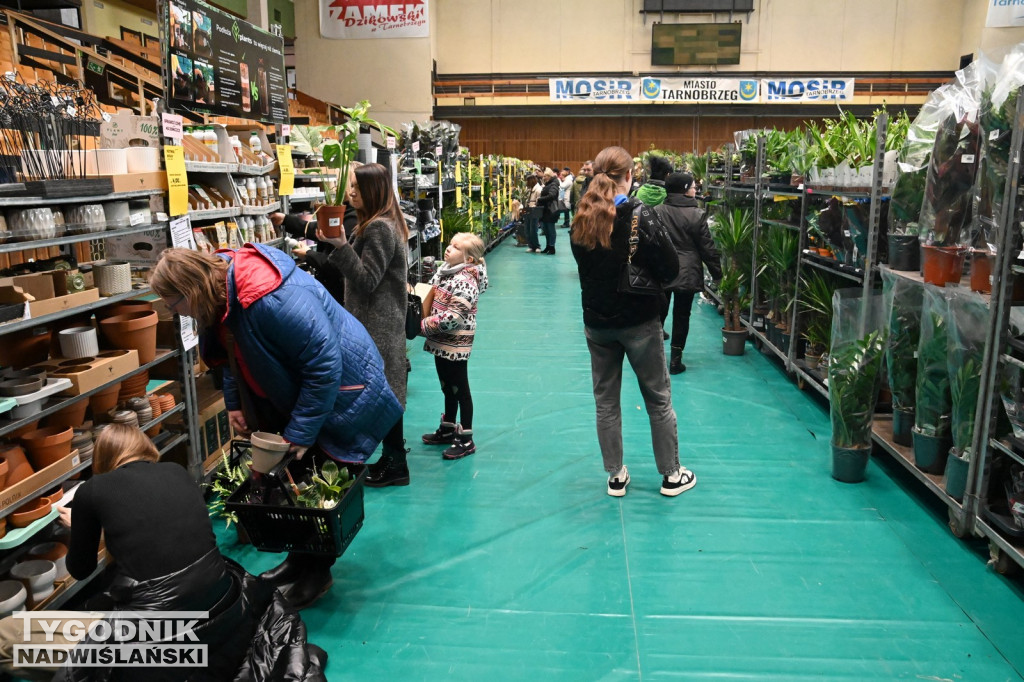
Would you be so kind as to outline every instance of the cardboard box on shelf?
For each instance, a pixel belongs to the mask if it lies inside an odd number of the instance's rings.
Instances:
[[[68,294],[41,301],[34,301],[29,303],[30,314],[32,318],[36,318],[53,313],[65,311],[100,300],[98,289],[92,288],[84,291]]]
[[[58,479],[66,474],[81,463],[78,450],[73,450],[69,455],[42,469],[25,479],[0,491],[0,511],[19,505],[26,497],[38,491],[40,492]]]
[[[161,147],[161,142],[160,138],[161,132],[159,120],[156,116],[140,116],[128,113],[111,115],[110,120],[100,124],[100,143],[102,148],[117,149],[138,146]]]
[[[169,247],[168,231],[162,228],[139,233],[106,239],[107,258],[113,260],[123,260],[136,264],[146,264],[158,262],[161,253]]]
[[[112,381],[138,368],[139,364],[138,351],[133,349],[125,351],[110,351],[111,356],[105,357],[99,356],[87,363],[74,364],[70,367],[85,368],[75,372],[67,372],[68,365],[60,366],[61,361],[67,363],[63,358],[56,357],[40,364],[48,366],[58,366],[57,370],[49,372],[51,376],[70,379],[72,383],[72,387],[63,392],[67,395],[79,395]]]
[[[167,177],[165,172],[161,171],[152,171],[154,172],[136,173],[132,173],[121,175],[111,177],[113,184],[113,192],[126,192],[144,190],[167,190]]]

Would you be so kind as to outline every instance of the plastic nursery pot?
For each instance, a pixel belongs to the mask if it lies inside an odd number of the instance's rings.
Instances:
[[[915,409],[897,409],[893,409],[893,442],[906,447],[912,447],[913,443],[911,433],[915,420]]]
[[[11,525],[16,528],[22,528],[45,516],[50,512],[52,507],[48,499],[44,497],[39,497],[21,506],[17,510],[10,514],[9,519]]]
[[[138,351],[140,364],[144,364],[154,361],[156,353],[156,338],[158,319],[157,313],[151,310],[127,313],[114,316],[101,320],[100,325],[104,335],[114,347],[125,350],[134,349]]]
[[[739,356],[744,354],[745,345],[747,337],[747,330],[731,331],[722,328],[723,354],[731,356]]]
[[[14,580],[5,580],[0,582],[0,618],[11,615],[15,611],[20,610],[24,607],[27,596],[27,592],[24,586],[20,581]]]
[[[277,434],[262,432],[254,432],[249,439],[252,445],[252,469],[260,473],[266,473],[279,463],[288,451],[290,444]]]
[[[72,427],[57,427],[39,428],[20,437],[26,448],[33,466],[37,471],[58,461],[71,453],[71,442],[74,435]]]
[[[89,404],[87,400],[78,400],[65,407],[53,413],[46,418],[46,425],[49,427],[63,427],[78,428],[84,423],[86,410]]]
[[[98,392],[89,397],[89,406],[94,417],[105,414],[117,404],[118,400],[118,395],[121,387],[121,383],[116,383],[99,392]]]
[[[928,474],[941,475],[945,467],[948,453],[952,446],[952,441],[949,436],[935,437],[922,434],[914,427],[912,435],[915,463],[916,467]]]
[[[6,446],[0,446],[0,455],[6,463],[7,467],[6,479],[4,487],[10,487],[33,475],[35,472],[30,464],[24,451],[19,445],[8,445]]]
[[[903,271],[918,271],[920,267],[920,245],[917,235],[894,235],[890,234],[887,238],[888,242],[888,264],[891,269]]]
[[[972,291],[981,293],[990,294],[992,290],[992,264],[993,258],[987,251],[981,250],[973,250],[972,252],[970,271],[970,286]]]
[[[13,397],[27,395],[40,390],[43,385],[43,380],[38,378],[19,378],[0,381],[0,396]]]
[[[340,237],[343,229],[343,222],[345,211],[345,205],[338,206],[322,205],[316,213],[318,229],[327,237],[332,238]]]
[[[940,247],[921,245],[921,256],[923,268],[923,277],[925,282],[943,287],[948,283],[959,283],[962,276],[966,250],[958,247]]]
[[[950,448],[946,462],[945,473],[946,478],[945,483],[946,492],[955,500],[960,501],[963,499],[965,493],[969,466],[969,462],[957,456],[953,449]]]
[[[863,481],[866,476],[866,470],[872,447],[856,448],[843,448],[831,444],[832,458],[832,477],[836,480],[847,483],[857,483]]]

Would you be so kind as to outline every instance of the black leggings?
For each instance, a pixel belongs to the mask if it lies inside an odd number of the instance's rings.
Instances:
[[[669,309],[669,296],[674,299],[672,309],[673,320],[670,345],[677,348],[684,349],[687,341],[690,323],[690,318],[693,301],[697,291],[666,291],[662,309],[662,320],[663,324],[668,315]]]
[[[461,415],[459,422],[464,430],[472,430],[473,405],[468,378],[468,360],[447,360],[435,355],[435,366],[445,400],[444,414],[446,419],[455,422],[457,415]]]

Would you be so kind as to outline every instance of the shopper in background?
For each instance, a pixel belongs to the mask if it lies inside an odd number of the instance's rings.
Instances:
[[[666,158],[656,155],[649,155],[649,170],[647,182],[640,186],[636,193],[636,197],[646,205],[652,207],[659,206],[666,198],[665,179],[672,170],[672,165]]]
[[[564,216],[563,223],[563,227],[570,228],[572,207],[572,193],[574,178],[569,167],[564,167],[559,175],[560,179],[560,192],[559,196],[561,204],[561,211]]]
[[[472,454],[477,450],[473,438],[473,405],[468,376],[468,364],[476,329],[477,304],[480,294],[489,286],[484,258],[485,246],[479,236],[471,233],[459,233],[453,237],[444,254],[444,264],[435,274],[431,282],[432,286],[430,314],[421,321],[421,330],[426,339],[424,349],[434,355],[436,368],[444,399],[444,411],[441,416],[441,422],[436,432],[421,436],[425,444],[452,444],[442,453],[445,460],[455,460]]]
[[[573,185],[570,191],[570,197],[571,209],[575,214],[584,185],[588,178],[585,174],[587,167],[585,163],[581,168],[580,173],[574,178]]]
[[[167,249],[151,273],[150,285],[173,313],[192,316],[199,325],[202,355],[207,366],[224,368],[224,398],[232,427],[242,436],[257,430],[281,433],[299,459],[310,449],[313,453],[299,464],[306,467],[328,457],[344,462],[365,462],[401,416],[402,406],[387,383],[380,353],[362,324],[331,297],[328,291],[278,248],[249,244],[236,251],[223,250],[211,255],[187,249]],[[290,553],[286,562],[260,576],[278,585],[289,603],[298,609],[310,605],[330,588],[334,558]]]
[[[695,197],[697,189],[693,175],[687,172],[669,174],[664,184],[667,194],[665,202],[653,209],[665,227],[677,255],[679,264],[679,273],[673,281],[665,286],[666,297],[661,317],[663,324],[668,314],[670,298],[674,298],[672,313],[671,351],[669,369],[670,374],[679,374],[687,369],[681,357],[685,348],[694,296],[703,289],[705,264],[714,282],[718,282],[722,276],[720,257],[709,230],[707,212],[700,207]]]
[[[593,160],[588,160],[583,165],[579,174],[584,177],[582,185],[580,188],[579,195],[580,198],[586,193],[592,180],[593,174]]]
[[[541,222],[546,238],[546,248],[541,253],[555,255],[555,244],[556,236],[555,225],[557,221],[560,209],[559,199],[560,183],[558,176],[552,169],[546,168],[543,174],[543,188],[537,201],[539,207],[543,209],[541,216]]]
[[[539,224],[536,208],[536,202],[541,190],[538,178],[532,174],[526,177],[526,184],[527,190],[522,222],[522,241],[515,246],[527,246],[531,253],[535,247],[539,252],[539,243],[537,231]]]
[[[671,398],[671,386],[666,368],[660,316],[662,296],[643,295],[619,291],[621,275],[628,258],[634,218],[639,242],[633,260],[661,282],[672,282],[678,273],[678,260],[656,214],[640,202],[627,196],[632,183],[632,157],[621,147],[607,147],[594,160],[594,178],[577,211],[571,235],[572,252],[578,264],[586,339],[591,358],[598,438],[608,479],[607,492],[613,496],[624,496],[630,480],[623,458],[621,399],[622,362],[626,357],[637,377],[650,422],[654,454],[658,470],[663,476],[661,494],[672,497],[694,486],[696,476],[679,463],[677,421]]]
[[[328,260],[345,276],[345,307],[363,324],[380,351],[389,385],[401,404],[405,405],[407,384],[405,324],[407,301],[408,254],[408,228],[392,187],[388,171],[381,164],[368,164],[357,168],[348,189],[348,203],[355,208],[359,220],[350,242],[344,234],[337,238],[327,238],[318,230],[317,238],[335,247]],[[369,467],[365,485],[373,487],[410,484],[403,428],[403,419],[399,419],[383,439],[383,451],[380,459]]]
[[[13,645],[30,643],[41,646],[109,643],[74,635],[77,621],[87,628],[97,619],[116,620],[118,633],[132,633],[136,623],[126,612],[208,611],[208,617],[197,619],[189,643],[207,647],[208,656],[203,679],[249,679],[274,673],[296,680],[325,680],[321,668],[326,661],[322,650],[307,651],[305,629],[298,615],[284,608],[277,593],[257,584],[240,566],[224,559],[218,549],[202,490],[182,466],[162,461],[152,441],[139,428],[112,423],[97,437],[92,462],[93,476],[77,488],[72,507],[58,507],[60,523],[71,530],[66,566],[71,576],[82,581],[95,571],[101,540],[115,560],[112,580],[102,593],[90,598],[89,611],[55,614],[56,628],[44,633],[41,620],[9,617],[0,622],[0,663],[20,678],[24,668],[11,670]],[[68,680],[102,679],[163,681],[192,679],[195,668],[147,668],[140,666],[124,669],[62,667],[55,679]],[[251,674],[239,674],[244,662]],[[276,615],[264,615],[273,604]],[[146,646],[133,640],[125,645]],[[93,637],[104,631],[97,626]]]

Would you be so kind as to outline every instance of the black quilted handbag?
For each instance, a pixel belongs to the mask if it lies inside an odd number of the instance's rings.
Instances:
[[[407,339],[411,340],[420,334],[422,315],[422,299],[414,293],[408,293],[407,310],[405,325],[405,331]]]
[[[637,250],[639,242],[639,208],[632,213],[631,230],[629,240],[629,253],[627,261],[623,264],[617,289],[621,293],[650,296],[657,295],[662,295],[662,288],[660,282],[644,267],[638,264],[634,264],[632,260]]]

